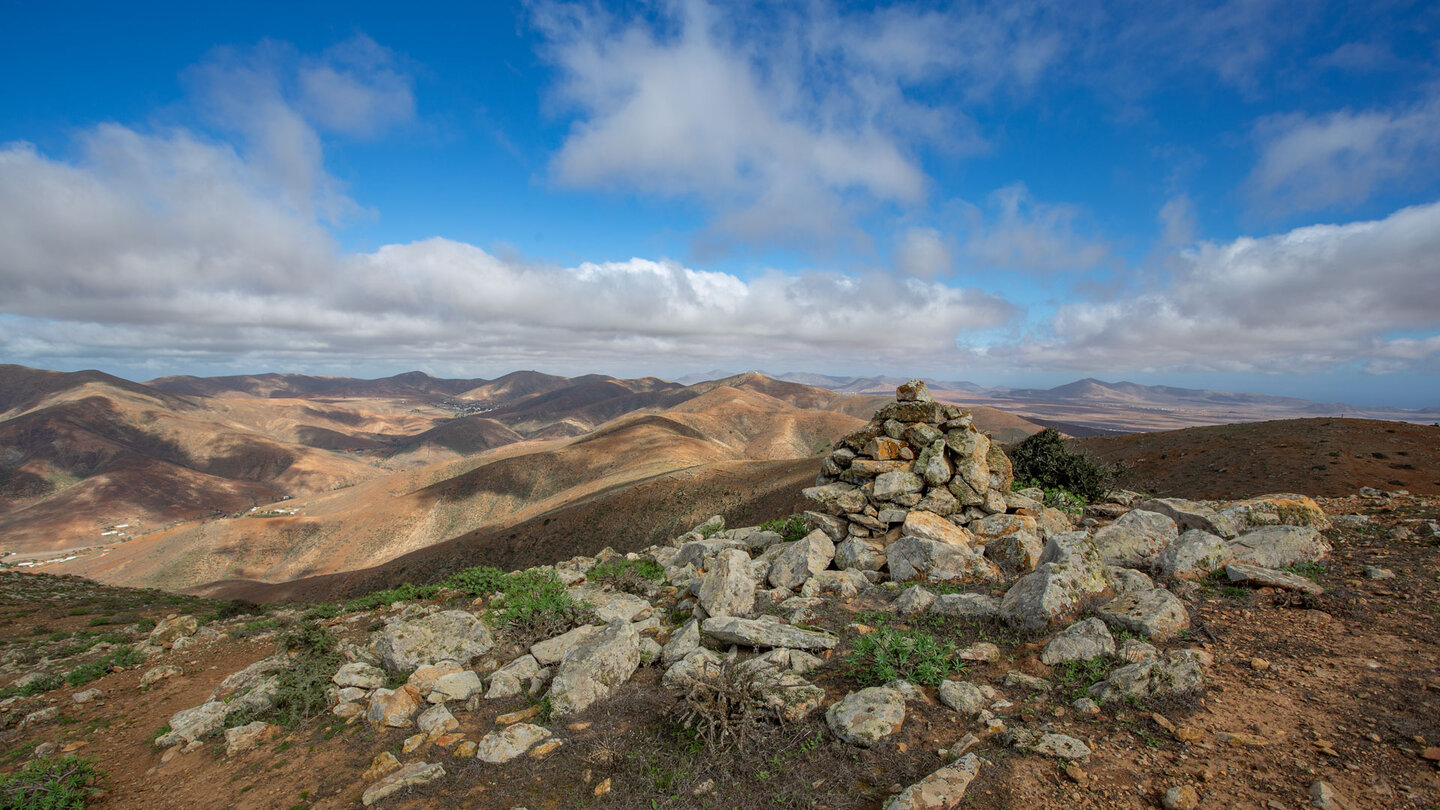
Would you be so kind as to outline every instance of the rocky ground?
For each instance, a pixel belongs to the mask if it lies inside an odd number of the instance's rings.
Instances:
[[[1440,499],[1374,490],[1335,500],[1282,495],[1206,504],[1123,493],[1080,514],[1055,513],[1036,492],[1010,492],[1002,461],[981,445],[958,414],[903,410],[916,418],[856,438],[833,464],[809,516],[766,527],[725,529],[715,521],[644,553],[578,558],[520,575],[474,570],[432,589],[398,591],[342,605],[264,607],[209,602],[40,575],[0,574],[1,769],[13,773],[41,757],[88,756],[106,773],[91,807],[698,808],[1152,808],[1440,807],[1440,639]]]

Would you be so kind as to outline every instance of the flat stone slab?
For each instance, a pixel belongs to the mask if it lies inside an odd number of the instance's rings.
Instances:
[[[1257,587],[1269,587],[1312,594],[1320,594],[1324,592],[1323,587],[1304,577],[1292,573],[1241,563],[1232,563],[1225,566],[1226,575],[1229,581]]]
[[[968,754],[952,764],[941,768],[909,787],[893,798],[884,806],[884,810],[950,810],[958,806],[980,769],[980,759],[974,754]]]
[[[830,633],[805,630],[782,623],[733,617],[707,618],[702,626],[702,633],[723,642],[759,648],[770,648],[783,647],[803,650],[830,649],[838,645],[838,638]]]

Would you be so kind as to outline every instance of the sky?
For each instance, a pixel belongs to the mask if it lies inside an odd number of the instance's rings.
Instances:
[[[1440,6],[1432,2],[1179,2],[753,3],[659,2],[118,4],[0,0],[0,317],[0,361],[61,370],[96,368],[133,379],[282,371],[375,377],[416,369],[440,376],[491,377],[520,369],[672,378],[715,370],[906,376],[1042,387],[1083,377],[1292,395],[1359,405],[1440,407]]]

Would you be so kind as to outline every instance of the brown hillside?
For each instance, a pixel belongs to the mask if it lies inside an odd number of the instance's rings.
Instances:
[[[1335,497],[1352,494],[1363,486],[1431,494],[1440,493],[1440,428],[1399,422],[1355,419],[1313,418],[1200,427],[1161,432],[1075,440],[1073,444],[1107,462],[1122,462],[1130,469],[1128,487],[1163,496],[1195,498],[1239,498],[1259,492],[1285,491]]]

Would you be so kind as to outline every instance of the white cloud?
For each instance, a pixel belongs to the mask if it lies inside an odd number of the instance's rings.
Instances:
[[[1440,203],[1403,209],[1382,220],[1306,227],[1264,238],[1242,238],[1226,244],[1202,244],[1185,253],[1169,286],[1106,302],[1079,302],[1060,307],[1046,335],[1034,337],[1000,352],[1002,359],[1040,368],[1301,373],[1338,369],[1356,363],[1370,363],[1372,370],[1433,367],[1440,355],[1440,267]]]
[[[953,249],[950,243],[937,229],[928,227],[912,227],[901,234],[894,253],[893,262],[896,269],[904,275],[924,278],[945,277],[953,271]]]
[[[963,247],[980,269],[1004,268],[1038,272],[1091,269],[1104,261],[1110,255],[1108,246],[1078,233],[1077,220],[1081,219],[1081,210],[1064,203],[1050,204],[1035,200],[1023,183],[1016,183],[997,190],[988,196],[986,209],[967,204],[963,209],[968,231]]]
[[[1410,183],[1435,176],[1440,163],[1440,96],[1435,96],[1409,107],[1358,112],[1347,109],[1314,116],[1298,114],[1267,118],[1257,127],[1256,136],[1262,141],[1260,158],[1248,181],[1252,200],[1257,206],[1279,213],[1322,209],[1334,205],[1345,207],[1357,205],[1388,185]]]
[[[912,7],[894,7],[871,13],[843,14],[824,4],[767,8],[765,31],[744,26],[740,16],[698,0],[661,5],[656,20],[619,20],[603,12],[571,5],[542,4],[534,16],[550,42],[547,52],[562,73],[557,98],[579,115],[550,166],[555,180],[566,185],[698,198],[713,208],[715,232],[753,242],[810,242],[854,235],[850,224],[855,212],[881,203],[915,207],[925,199],[929,182],[914,152],[920,145],[935,145],[953,154],[971,154],[984,145],[969,117],[959,107],[918,101],[914,88],[957,85],[965,98],[983,97],[1003,85],[1032,86],[1055,60],[1061,41],[1053,31],[1039,30],[1041,18],[1011,11],[939,14]]]

